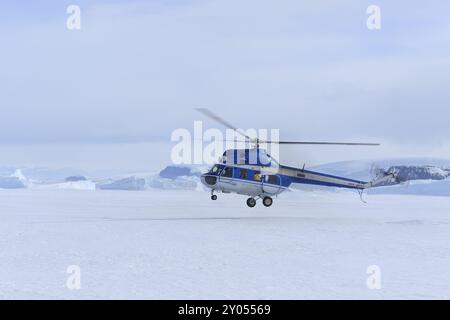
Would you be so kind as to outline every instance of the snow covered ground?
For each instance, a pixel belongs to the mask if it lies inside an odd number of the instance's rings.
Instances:
[[[254,209],[246,208],[244,196],[219,194],[218,201],[211,201],[207,192],[187,191],[95,191],[20,189],[16,190],[0,190],[0,298],[62,298],[66,299],[99,298],[238,299],[366,298],[370,299],[393,298],[425,299],[430,298],[450,298],[450,197],[393,195],[367,195],[368,204],[361,203],[357,194],[345,192],[289,192],[280,196],[269,209],[259,204]],[[66,286],[68,265],[78,265],[81,269],[81,290],[69,290]],[[367,289],[367,267],[375,264],[381,269],[381,290]]]

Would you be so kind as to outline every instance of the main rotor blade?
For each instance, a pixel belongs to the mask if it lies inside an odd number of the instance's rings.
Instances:
[[[206,108],[196,108],[196,110],[200,112],[206,116],[227,127],[228,128],[233,130],[250,140],[254,140],[254,139],[250,137],[236,127],[232,125],[223,119]]]
[[[193,139],[193,140],[209,142],[215,141],[230,142],[250,143],[254,143],[251,141],[245,140],[227,139],[217,139],[211,138],[213,139],[209,139],[195,138],[197,139]]]
[[[269,143],[291,145],[337,145],[358,146],[379,146],[379,143],[362,143],[340,142],[323,142],[301,141],[263,141],[256,138],[252,138],[240,130],[206,108],[196,108],[196,110],[200,112],[206,116],[228,128],[233,130],[240,134],[252,142],[261,143]]]
[[[317,142],[295,141],[272,141],[258,140],[256,141],[260,144],[288,144],[309,145],[340,145],[361,146],[378,146],[381,144],[377,143],[360,143],[338,142]],[[207,142],[214,141],[221,141],[228,142],[226,141],[235,142],[249,142],[246,140],[242,140],[220,139],[213,139],[209,140],[201,139],[194,139],[196,140],[209,141]]]
[[[362,143],[342,142],[321,142],[301,141],[260,141],[260,143],[266,143],[271,144],[269,143],[280,144],[292,144],[292,145],[296,144],[301,145],[338,145],[359,146],[378,146],[381,144],[377,143]]]

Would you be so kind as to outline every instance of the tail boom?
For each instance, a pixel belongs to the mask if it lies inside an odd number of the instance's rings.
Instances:
[[[367,182],[359,180],[349,179],[349,178],[332,175],[296,168],[289,167],[285,166],[280,166],[279,172],[281,175],[288,176],[292,183],[319,185],[331,187],[354,189],[362,190],[382,185],[387,182],[395,178],[395,174],[391,173],[375,179],[371,181]]]
[[[302,169],[283,166],[281,166],[279,170],[279,174],[289,177],[292,183],[319,185],[331,187],[347,188],[352,189],[365,189],[368,183],[364,181],[356,180],[343,177],[316,172]]]

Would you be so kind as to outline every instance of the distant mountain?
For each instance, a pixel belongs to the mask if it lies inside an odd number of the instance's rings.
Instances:
[[[0,176],[0,189],[20,189],[25,188],[29,185],[29,181],[28,180],[23,174],[20,170],[16,169],[13,173],[8,176]]]
[[[442,180],[447,179],[450,175],[450,169],[434,166],[392,166],[387,169],[387,172],[396,172],[396,181],[392,181],[386,185],[393,185],[399,182],[406,182],[416,180]]]
[[[66,177],[77,176],[84,176],[86,175],[84,171],[79,169],[69,168],[58,168],[36,167],[30,167],[26,168],[22,168],[21,170],[26,177],[31,180],[39,182],[52,182],[56,183],[65,181]]]
[[[105,190],[145,190],[147,186],[146,179],[142,178],[138,178],[133,176],[132,177],[128,177],[116,180],[109,181],[105,182],[100,182],[96,184],[96,188],[98,189]]]
[[[404,194],[425,195],[450,196],[450,160],[444,159],[422,158],[399,158],[395,159],[361,160],[337,162],[321,165],[310,169],[325,173],[366,181],[372,180],[377,172],[383,170],[389,172],[393,171],[397,173],[397,182],[388,183],[384,186],[369,189],[367,193],[374,194]],[[303,190],[312,190],[317,188],[299,187]]]
[[[160,171],[159,176],[162,178],[171,179],[175,179],[181,177],[186,177],[195,176],[199,177],[201,173],[199,167],[191,166],[183,166],[169,165],[162,170]]]
[[[35,182],[56,182],[63,182],[66,177],[73,176],[78,176],[85,175],[84,171],[79,169],[69,168],[58,168],[36,167],[24,167],[2,166],[0,169],[0,177],[8,177],[13,175],[19,170],[22,175],[27,178],[27,180]]]
[[[435,167],[446,170],[450,167],[450,159],[422,158],[390,158],[386,159],[370,159],[346,161],[329,163],[308,168],[312,170],[335,175],[342,176],[359,180],[368,181],[373,178],[373,168],[381,168],[387,170],[391,167],[415,167],[419,168],[423,167]]]
[[[9,167],[0,168],[0,188],[16,189],[21,188],[55,189],[98,190],[149,190],[153,189],[170,190],[205,190],[199,179],[201,172],[206,172],[206,166],[169,165],[158,172],[141,173],[98,179],[87,179],[82,170],[68,169],[31,168],[19,170]],[[421,194],[445,196],[450,196],[450,160],[427,158],[398,158],[394,159],[360,160],[336,162],[308,168],[315,171],[366,181],[372,180],[377,171],[373,168],[384,171],[397,171],[398,181],[406,182],[398,185],[388,185],[367,190],[372,194]],[[291,187],[305,191],[324,190],[331,192],[339,192],[339,188],[329,188],[311,185],[296,184]]]
[[[75,176],[70,176],[65,178],[65,181],[68,182],[86,181],[87,181],[87,178],[83,176],[79,175]]]
[[[25,184],[17,178],[15,177],[0,177],[0,189],[19,189],[26,188]]]
[[[148,186],[151,188],[161,189],[168,190],[195,190],[201,188],[200,180],[196,176],[191,177],[181,176],[174,179],[170,179],[158,177],[154,177],[154,178],[148,181]]]
[[[97,189],[106,190],[144,190],[151,189],[174,190],[194,190],[202,188],[199,178],[201,173],[202,167],[198,166],[184,166],[168,165],[157,174],[149,175],[137,175],[112,179],[109,179],[97,182]]]

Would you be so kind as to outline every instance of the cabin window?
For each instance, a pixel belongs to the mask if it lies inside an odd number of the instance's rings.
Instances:
[[[230,179],[233,175],[233,168],[231,167],[226,167],[222,172],[222,176],[225,177],[230,177]]]
[[[255,171],[253,175],[253,180],[260,181],[261,181],[261,175],[259,171]]]
[[[240,169],[240,175],[239,175],[241,179],[246,179],[248,175],[248,170],[246,169]]]
[[[274,175],[269,175],[267,179],[267,182],[271,184],[278,184],[278,176]]]

